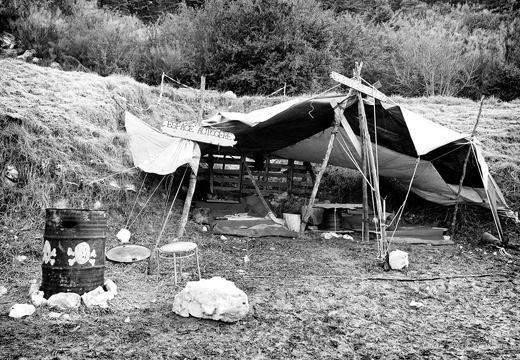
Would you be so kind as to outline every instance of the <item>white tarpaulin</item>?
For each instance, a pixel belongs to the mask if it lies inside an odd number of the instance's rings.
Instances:
[[[135,166],[146,172],[162,175],[173,173],[180,166],[184,164],[189,164],[193,171],[197,173],[201,155],[199,145],[195,142],[187,139],[177,138],[164,134],[160,132],[130,113],[125,111],[125,126],[129,139],[129,146]]]

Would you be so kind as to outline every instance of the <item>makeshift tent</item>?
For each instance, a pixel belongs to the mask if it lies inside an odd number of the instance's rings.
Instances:
[[[504,198],[490,174],[482,154],[480,141],[470,141],[468,134],[461,134],[428,120],[397,105],[364,99],[364,105],[374,150],[377,155],[380,176],[392,177],[412,186],[412,191],[423,198],[439,204],[450,205],[456,202],[465,157],[470,146],[473,155],[468,165],[461,193],[461,201],[491,208],[486,189],[493,193],[498,211],[509,212]],[[357,101],[356,97],[330,96],[288,102],[277,107],[279,111],[273,114],[271,107],[264,110],[272,116],[262,119],[262,111],[256,111],[248,116],[222,112],[202,123],[207,126],[234,133],[237,143],[235,147],[224,149],[226,153],[246,154],[261,153],[272,153],[283,158],[320,163],[326,150],[334,118],[334,111],[330,104],[332,99],[338,103],[347,102],[344,114],[351,129],[340,128],[328,164],[358,170],[360,155],[356,149],[359,136]],[[218,152],[211,146],[201,145],[201,153]],[[356,134],[355,138],[348,137],[347,130]]]
[[[412,192],[432,202],[445,205],[452,205],[459,201],[489,208],[495,214],[512,215],[502,194],[490,174],[482,153],[480,142],[469,135],[456,132],[424,118],[395,104],[365,97],[363,103],[373,150],[376,156],[380,176],[394,178],[410,186]],[[334,142],[328,164],[359,170],[360,158],[360,140],[358,100],[356,96],[335,95],[293,100],[247,114],[222,112],[202,122],[203,126],[235,134],[236,146],[224,148],[209,144],[199,143],[202,155],[214,153],[252,156],[269,153],[283,158],[318,163],[322,161],[327,148],[334,122],[334,109],[330,103],[342,104],[345,121],[341,125]],[[472,155],[467,165],[466,174],[459,195],[459,184],[468,150]],[[185,159],[186,163],[193,153],[189,153]],[[184,148],[179,148],[177,152],[185,152]],[[496,226],[501,233],[499,221]]]

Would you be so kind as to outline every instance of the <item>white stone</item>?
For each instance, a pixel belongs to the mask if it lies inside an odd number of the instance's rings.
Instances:
[[[231,91],[227,91],[224,93],[227,97],[236,98],[237,98],[237,95]]]
[[[24,61],[28,61],[32,60],[33,56],[34,56],[35,52],[34,50],[26,50],[23,54],[18,56],[17,58]]]
[[[56,62],[52,62],[50,65],[50,69],[51,68],[59,70],[62,70],[62,68],[60,64]]]
[[[424,306],[425,305],[420,302],[417,302],[413,300],[412,300],[409,305],[411,307],[416,308],[420,308]]]
[[[79,294],[73,293],[59,293],[53,295],[48,299],[47,304],[49,307],[56,308],[63,310],[70,309],[78,309],[81,302],[81,298]]]
[[[408,267],[409,264],[408,253],[404,252],[400,250],[395,250],[389,253],[389,264],[391,269],[398,270]]]
[[[49,312],[48,317],[53,319],[57,319],[61,317],[62,314],[58,312]]]
[[[327,233],[323,233],[322,236],[324,239],[329,240],[333,238],[339,238],[343,236],[334,232],[325,232]]]
[[[26,316],[32,315],[36,310],[35,306],[31,304],[16,304],[11,307],[9,314],[9,317],[15,318],[17,319]]]
[[[82,295],[81,298],[83,302],[88,308],[95,307],[108,308],[108,301],[114,299],[114,294],[110,291],[104,291],[103,287],[99,287],[91,291]]]
[[[0,286],[0,297],[4,295],[8,292],[7,288],[4,286]]]
[[[116,236],[121,242],[122,243],[128,243],[131,236],[131,234],[129,230],[123,228],[123,229],[120,230]]]
[[[249,311],[249,305],[247,295],[241,290],[236,287],[234,283],[218,276],[210,279],[203,279],[198,281],[188,282],[184,290],[175,296],[172,312],[184,317],[193,316],[199,318],[218,320],[226,322],[235,322],[241,319],[247,315]]]
[[[97,306],[98,304],[95,298],[106,291],[100,286],[88,292],[81,295],[81,299],[86,306],[89,307]]]
[[[47,304],[47,300],[44,297],[44,292],[42,291],[38,291],[38,292],[30,294],[30,298],[31,302],[35,307],[39,307]]]
[[[131,191],[135,193],[137,193],[136,186],[133,184],[125,184],[125,191]]]
[[[30,295],[34,294],[38,294],[38,293],[40,290],[40,284],[36,283],[31,283],[30,285],[29,292],[28,294]]]
[[[105,288],[109,291],[115,296],[118,294],[117,290],[117,286],[111,279],[107,279],[104,284]]]

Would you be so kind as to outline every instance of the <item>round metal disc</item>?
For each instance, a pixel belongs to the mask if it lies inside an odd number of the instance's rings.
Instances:
[[[143,260],[149,258],[151,254],[151,250],[145,246],[132,244],[124,244],[115,247],[111,249],[106,252],[106,258],[111,261],[123,263],[131,263]]]

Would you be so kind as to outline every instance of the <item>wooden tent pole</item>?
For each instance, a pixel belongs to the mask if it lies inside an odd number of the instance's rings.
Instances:
[[[334,122],[334,126],[330,138],[324,159],[323,160],[320,170],[316,178],[310,198],[308,206],[303,216],[300,228],[300,236],[304,232],[308,221],[311,215],[315,199],[319,186],[322,177],[324,173],[329,160],[336,134],[338,131],[339,125],[341,121],[341,117],[343,110],[343,106],[339,105],[334,101],[331,101],[331,106],[335,111]]]
[[[185,201],[178,231],[178,238],[182,237],[187,223],[191,205],[192,200],[194,193],[197,180],[197,172],[192,170],[190,176],[190,180],[187,195]]]
[[[364,114],[364,109],[362,100],[360,100],[361,96],[361,93],[357,92],[358,100],[358,114],[361,144],[361,168],[362,174],[367,174],[367,142],[365,130],[361,114]],[[368,187],[367,182],[363,178],[362,183],[362,204],[363,208],[362,221],[362,237],[364,242],[369,242],[369,215],[368,192]],[[362,63],[360,64],[356,63],[356,68],[354,72],[354,76],[360,83],[361,81],[360,72],[361,74]],[[349,89],[349,94],[353,90]]]
[[[257,193],[262,203],[268,212],[267,216],[273,221],[279,224],[284,224],[283,220],[279,219],[275,216],[267,202],[263,196],[259,187],[246,161],[244,165],[248,174]]]
[[[199,125],[201,125],[204,117],[204,104],[205,90],[205,86],[206,78],[203,74],[201,77],[200,94],[200,100],[199,119]]]
[[[458,189],[454,211],[450,228],[451,232],[451,236],[454,237],[455,233],[455,228],[458,209],[459,202],[463,184],[465,178],[467,167],[472,150],[471,142],[464,162],[463,167],[461,178],[459,182],[459,189]],[[475,124],[473,130],[471,134],[471,139],[474,139],[476,131],[479,121],[484,100],[484,95],[481,98],[479,110]]]
[[[372,175],[372,179],[375,195],[377,215],[378,220],[380,223],[379,255],[382,259],[386,257],[388,250],[388,245],[386,239],[386,230],[384,222],[384,214],[382,211],[382,205],[379,186],[379,181],[378,174],[375,162],[375,158],[371,142],[366,116],[364,109],[362,96],[360,92],[358,92],[358,104],[360,127],[362,126],[364,134],[363,138],[366,142],[363,147],[367,153],[366,157],[368,161],[367,168],[369,165]],[[357,74],[359,79],[362,64],[357,66]]]

